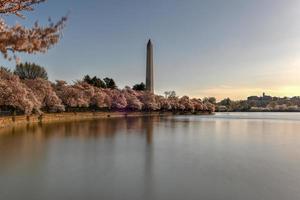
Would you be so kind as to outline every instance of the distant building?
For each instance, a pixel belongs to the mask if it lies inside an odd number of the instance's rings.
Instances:
[[[271,96],[269,96],[264,93],[263,94],[261,97],[255,96],[250,96],[246,99],[249,101],[272,101],[273,97]]]
[[[269,96],[264,93],[263,93],[261,97],[255,96],[251,96],[247,98],[248,105],[249,104],[253,106],[254,105],[258,107],[266,107],[269,103],[273,101],[273,97],[271,96]]]
[[[246,99],[249,101],[257,101],[261,99],[257,96],[251,96]]]
[[[272,97],[267,95],[266,96],[264,92],[263,95],[261,98],[262,101],[272,101]]]

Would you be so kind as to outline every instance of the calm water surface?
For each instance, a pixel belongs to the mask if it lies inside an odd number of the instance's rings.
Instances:
[[[103,200],[117,199],[124,200],[140,200],[144,199],[163,200],[197,200],[201,199],[210,200],[231,200],[235,199],[252,200],[300,200],[300,113],[224,113],[211,116],[140,117],[134,118],[93,120],[89,121],[49,124],[10,129],[1,129],[0,134],[0,200],[13,200],[17,199],[40,200],[80,199]]]

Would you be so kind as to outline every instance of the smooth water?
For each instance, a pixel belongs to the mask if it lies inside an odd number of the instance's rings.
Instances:
[[[29,126],[22,128],[0,130],[0,200],[9,200],[25,199],[32,200],[79,200],[83,199],[96,200],[141,200],[145,199],[158,200],[197,200],[201,199],[210,200],[231,200],[235,199],[252,200],[300,200],[300,113],[223,113],[212,116],[139,117],[133,118],[107,119]]]

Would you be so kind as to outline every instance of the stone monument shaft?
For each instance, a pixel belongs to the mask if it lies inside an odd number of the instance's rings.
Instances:
[[[153,46],[150,39],[149,40],[147,46],[147,53],[146,70],[146,90],[152,93],[154,93],[154,89],[153,76]]]

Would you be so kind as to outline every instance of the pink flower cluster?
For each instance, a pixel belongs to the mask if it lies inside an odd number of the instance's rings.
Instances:
[[[191,99],[187,96],[180,97],[171,97],[167,98],[144,91],[136,91],[127,86],[123,89],[105,89],[92,86],[85,82],[79,81],[69,86],[65,81],[57,81],[54,83],[43,79],[25,80],[20,80],[19,77],[3,70],[0,70],[0,105],[13,107],[22,111],[26,114],[30,114],[34,112],[38,113],[42,110],[49,112],[60,112],[65,110],[65,108],[94,108],[112,110],[145,111],[178,111],[201,112],[214,112],[214,105],[208,103],[204,103],[199,99]]]

